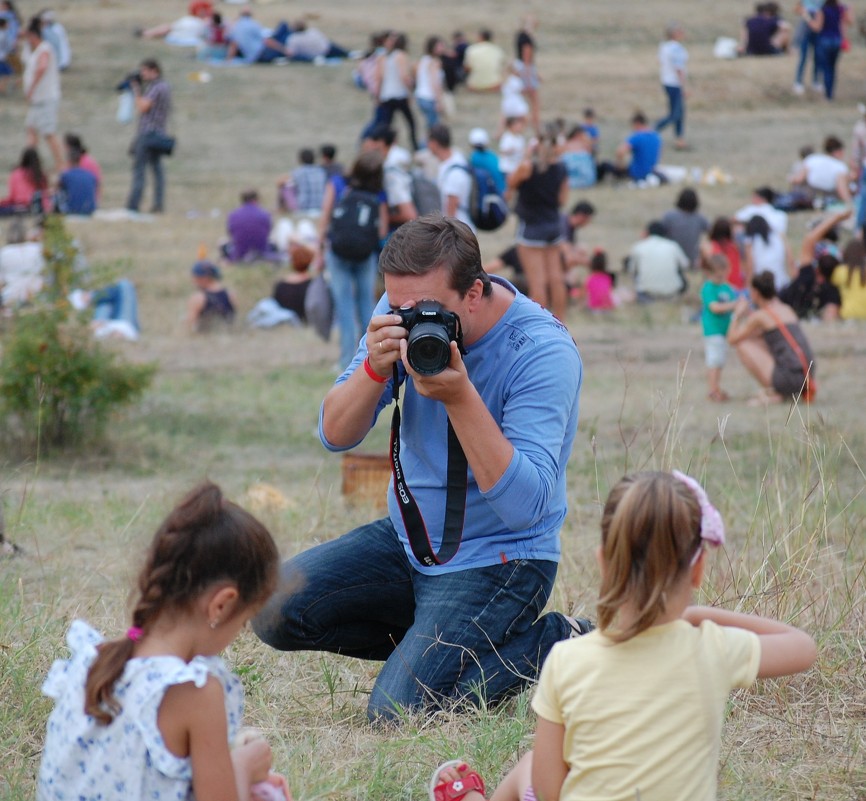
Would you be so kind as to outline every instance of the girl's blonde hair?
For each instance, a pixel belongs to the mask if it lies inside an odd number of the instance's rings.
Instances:
[[[662,472],[644,472],[623,477],[611,491],[604,508],[601,525],[603,573],[598,604],[598,625],[613,642],[624,642],[650,627],[665,612],[666,596],[687,573],[696,552],[701,546],[701,510],[696,497],[687,485],[670,474]],[[618,612],[626,602],[636,610],[634,620],[624,628],[616,628]]]
[[[556,125],[552,123],[547,123],[539,137],[533,158],[533,162],[538,172],[545,172],[554,164],[559,160],[558,144],[558,133]]]

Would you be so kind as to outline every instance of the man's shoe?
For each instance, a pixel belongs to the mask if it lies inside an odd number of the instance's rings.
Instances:
[[[597,628],[591,621],[585,618],[581,618],[566,616],[565,617],[572,630],[568,638],[571,639],[582,636],[589,633]]]

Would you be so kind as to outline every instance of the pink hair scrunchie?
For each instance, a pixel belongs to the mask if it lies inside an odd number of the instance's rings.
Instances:
[[[719,547],[725,543],[725,530],[723,521],[719,512],[711,503],[705,491],[696,480],[674,469],[671,474],[678,480],[683,482],[693,493],[698,501],[701,513],[700,533],[702,540],[708,542],[714,547]]]
[[[133,626],[128,629],[126,634],[127,638],[133,642],[137,642],[140,641],[143,635],[143,629],[139,627]]]

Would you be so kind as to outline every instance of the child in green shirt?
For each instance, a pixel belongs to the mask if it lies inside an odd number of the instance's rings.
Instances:
[[[730,269],[730,263],[724,254],[718,253],[710,256],[704,261],[703,268],[707,278],[701,289],[702,312],[701,317],[703,331],[709,391],[708,398],[713,401],[721,402],[729,399],[729,395],[720,388],[721,371],[726,361],[728,347],[726,336],[731,316],[737,296],[736,290],[726,282]]]

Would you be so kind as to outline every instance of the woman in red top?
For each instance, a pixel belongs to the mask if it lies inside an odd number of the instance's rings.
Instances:
[[[733,238],[730,221],[724,217],[718,217],[713,223],[708,236],[708,241],[706,249],[706,256],[720,253],[726,256],[730,265],[730,271],[726,281],[738,291],[745,290],[745,281],[742,274],[740,250]]]
[[[18,166],[10,174],[8,181],[8,195],[0,201],[0,207],[10,207],[17,209],[26,210],[32,203],[34,194],[39,190],[42,194],[42,205],[44,210],[49,210],[50,200],[48,191],[48,182],[42,167],[38,151],[34,148],[26,148],[23,152]]]

